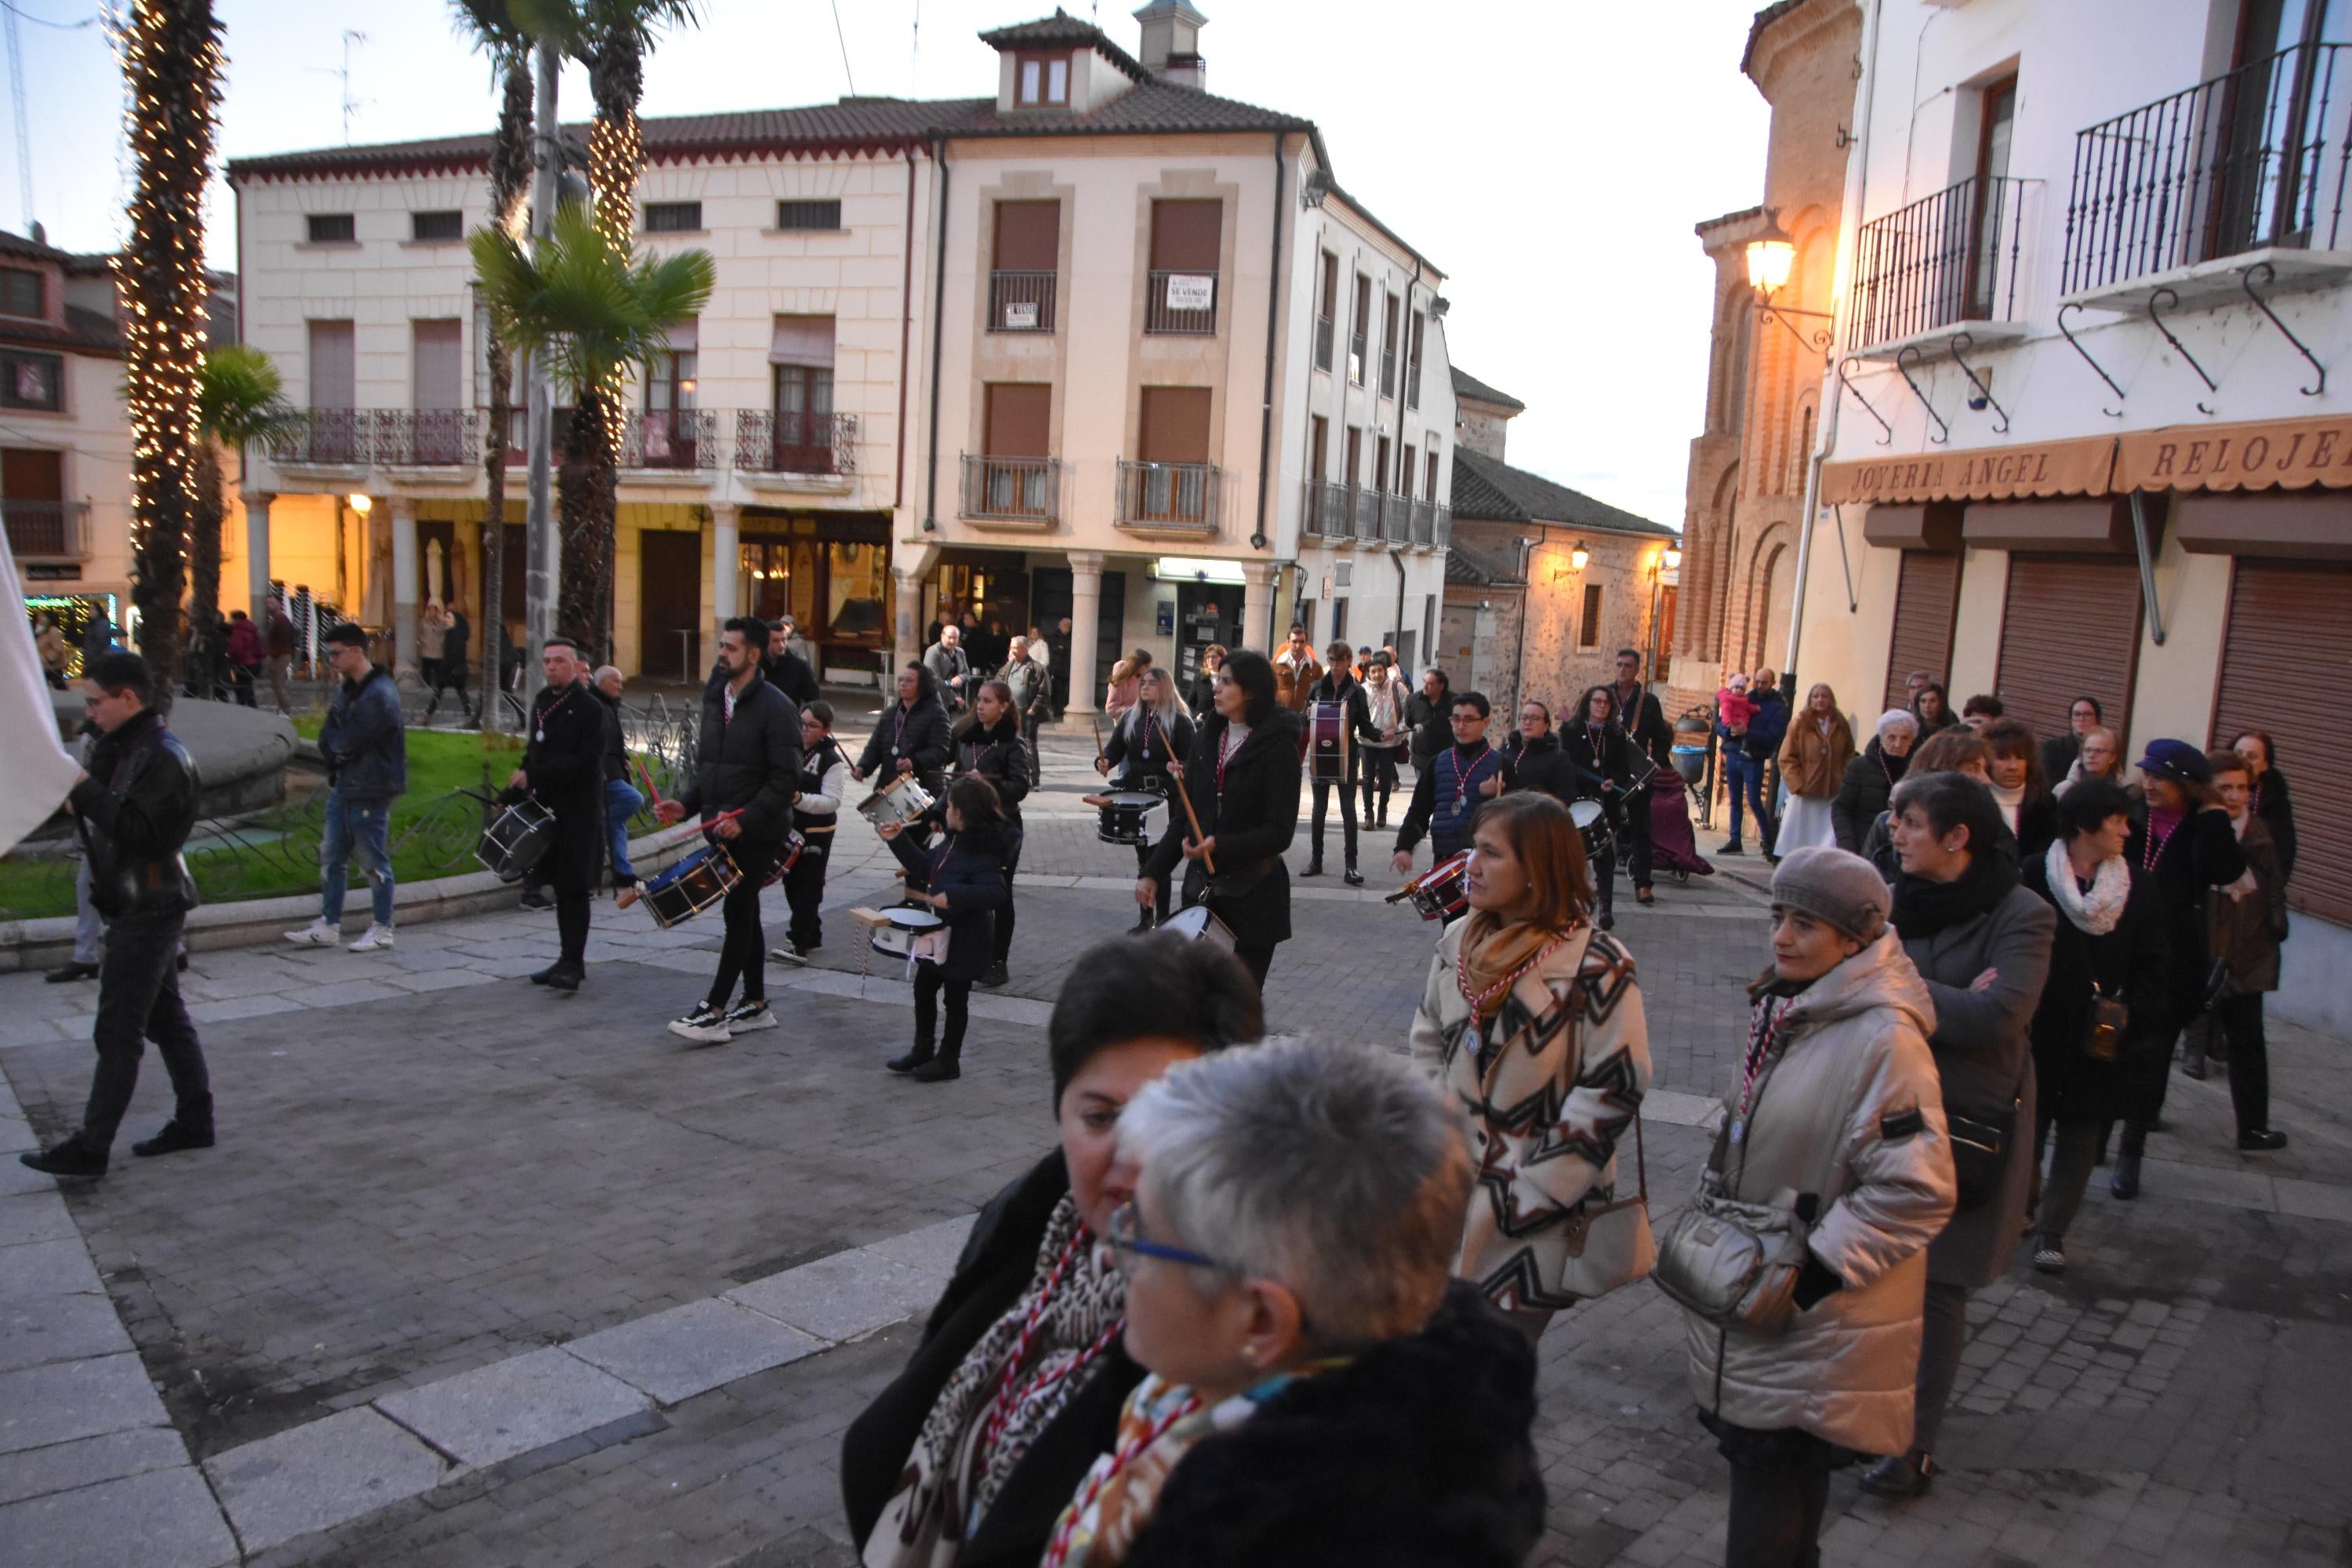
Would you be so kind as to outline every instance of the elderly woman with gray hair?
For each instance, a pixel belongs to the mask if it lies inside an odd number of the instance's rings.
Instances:
[[[1432,1568],[1517,1568],[1541,1535],[1545,1496],[1529,1431],[1535,1409],[1534,1357],[1528,1339],[1448,1273],[1474,1167],[1444,1101],[1402,1060],[1336,1043],[1290,1042],[1180,1064],[1129,1105],[1118,1133],[1122,1164],[1135,1170],[1134,1198],[1112,1217],[1109,1237],[1128,1277],[1128,1350],[1149,1372],[1127,1400],[1117,1441],[1097,1459],[1061,1517],[1043,1561],[1045,1568],[1281,1563],[1289,1568],[1425,1564]]]
[[[1878,717],[1874,738],[1846,767],[1832,808],[1836,846],[1851,853],[1860,853],[1866,836],[1887,805],[1895,786],[1904,778],[1919,729],[1917,718],[1906,710],[1894,709]]]

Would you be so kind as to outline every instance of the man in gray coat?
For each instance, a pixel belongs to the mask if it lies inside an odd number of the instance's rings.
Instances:
[[[318,743],[331,779],[320,851],[321,915],[309,926],[284,935],[296,945],[331,945],[340,941],[348,859],[355,853],[371,884],[372,919],[365,931],[348,946],[355,952],[377,952],[394,946],[394,882],[388,841],[389,816],[394,800],[406,790],[404,715],[392,672],[370,661],[364,628],[346,622],[323,634],[329,663],[341,679],[334,689]]]

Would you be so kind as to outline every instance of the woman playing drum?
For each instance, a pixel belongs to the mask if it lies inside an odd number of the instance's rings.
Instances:
[[[1145,669],[1139,679],[1138,702],[1121,717],[1097,764],[1097,772],[1108,775],[1114,767],[1119,769],[1117,784],[1123,791],[1157,793],[1173,800],[1175,787],[1170,780],[1170,768],[1189,753],[1195,731],[1191,713],[1170,672],[1156,667]],[[1168,894],[1164,881],[1152,912],[1139,917],[1134,931],[1143,931],[1168,917]],[[1146,841],[1135,845],[1139,875],[1142,874],[1153,847]]]
[[[902,824],[889,822],[877,830],[906,869],[908,901],[928,907],[945,917],[949,934],[944,958],[919,963],[915,982],[915,1039],[912,1050],[886,1063],[889,1069],[928,1083],[958,1078],[971,984],[987,970],[992,951],[993,912],[1006,901],[1001,808],[994,788],[983,778],[966,775],[950,786],[941,814],[946,832],[935,845],[919,847]],[[934,1054],[937,1004],[942,988],[946,993],[945,1034]]]
[[[975,689],[973,715],[956,737],[953,762],[956,778],[978,777],[993,785],[1003,811],[1001,836],[1005,849],[1002,869],[1006,898],[995,915],[992,963],[977,983],[992,988],[1009,980],[1007,963],[1016,921],[1013,887],[1025,835],[1019,805],[1029,790],[1025,755],[1021,745],[1020,721],[1013,709],[1010,686],[1003,680],[990,679]],[[935,826],[944,824],[945,801],[928,810],[924,820]]]

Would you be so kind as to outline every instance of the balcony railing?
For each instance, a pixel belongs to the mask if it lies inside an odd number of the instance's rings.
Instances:
[[[373,411],[341,408],[310,408],[302,423],[271,440],[272,459],[282,465],[365,466],[372,458]]]
[[[1381,541],[1392,544],[1405,544],[1411,542],[1411,514],[1412,503],[1410,498],[1402,494],[1384,493],[1381,499]]]
[[[1441,550],[1446,548],[1450,542],[1451,520],[1450,504],[1444,502],[1434,503],[1434,546]]]
[[[972,518],[1043,522],[1057,521],[1061,464],[1055,458],[1003,457],[967,454],[962,457],[961,515]]]
[[[1420,405],[1420,385],[1422,374],[1422,361],[1416,356],[1407,363],[1404,399],[1407,409],[1417,409]]]
[[[1428,546],[1435,542],[1435,519],[1436,502],[1426,498],[1412,501],[1411,530],[1410,542],[1419,546]]]
[[[1964,321],[2008,321],[2014,319],[2022,233],[2022,205],[2027,181],[2005,177],[1972,177],[1864,225],[1860,231],[1851,346],[1857,349],[1906,338]]]
[[[1352,384],[1360,385],[1365,384],[1368,347],[1366,336],[1361,332],[1350,332],[1348,362],[1348,379]]]
[[[856,471],[856,454],[858,423],[856,414],[788,411],[740,410],[736,413],[734,467],[747,472],[814,475],[852,475]]]
[[[1375,489],[1357,489],[1350,491],[1352,520],[1351,535],[1359,541],[1376,541],[1380,536],[1380,493]]]
[[[1384,345],[1381,355],[1381,393],[1382,396],[1393,397],[1395,394],[1397,355],[1393,347]]]
[[[371,411],[374,460],[381,466],[396,468],[470,466],[479,458],[483,410],[471,408]]]
[[[1347,487],[1336,482],[1309,479],[1303,483],[1301,531],[1308,538],[1342,539],[1349,537],[1350,527],[1350,509]]]
[[[1054,332],[1058,274],[1055,270],[998,269],[992,272],[989,331],[999,332]]]
[[[1215,331],[1218,273],[1151,270],[1147,275],[1147,306],[1145,329],[1147,333],[1211,335]]]
[[[1219,527],[1219,468],[1207,463],[1170,464],[1120,459],[1118,466],[1117,522],[1122,527],[1178,528],[1213,533]]]
[[[0,499],[0,511],[12,553],[20,561],[86,561],[90,553],[87,525],[88,503],[44,499]]]
[[[2334,81],[2349,44],[2299,45],[2078,132],[2070,193],[2061,293],[2074,293],[2268,247],[2332,249],[2338,246],[2347,174],[2351,105]]]
[[[717,468],[717,412],[705,409],[678,409],[660,411],[633,411],[625,416],[618,466],[624,468],[681,471],[709,471]]]
[[[1330,316],[1319,315],[1316,318],[1315,333],[1315,363],[1317,368],[1328,372],[1332,368],[1332,357],[1335,323]]]

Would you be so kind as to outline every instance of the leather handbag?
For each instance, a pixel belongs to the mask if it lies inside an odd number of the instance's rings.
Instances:
[[[1716,1190],[1710,1182],[1691,1204],[1675,1216],[1661,1237],[1652,1278],[1670,1298],[1706,1322],[1767,1338],[1781,1334],[1793,1312],[1795,1286],[1807,1254],[1808,1226],[1792,1209],[1734,1199]]]
[[[2114,1062],[2118,1056],[2122,1038],[2129,1024],[2129,1008],[2122,999],[2105,995],[2095,982],[2091,1006],[2082,1042],[2083,1050],[2087,1057],[2102,1062]]]

